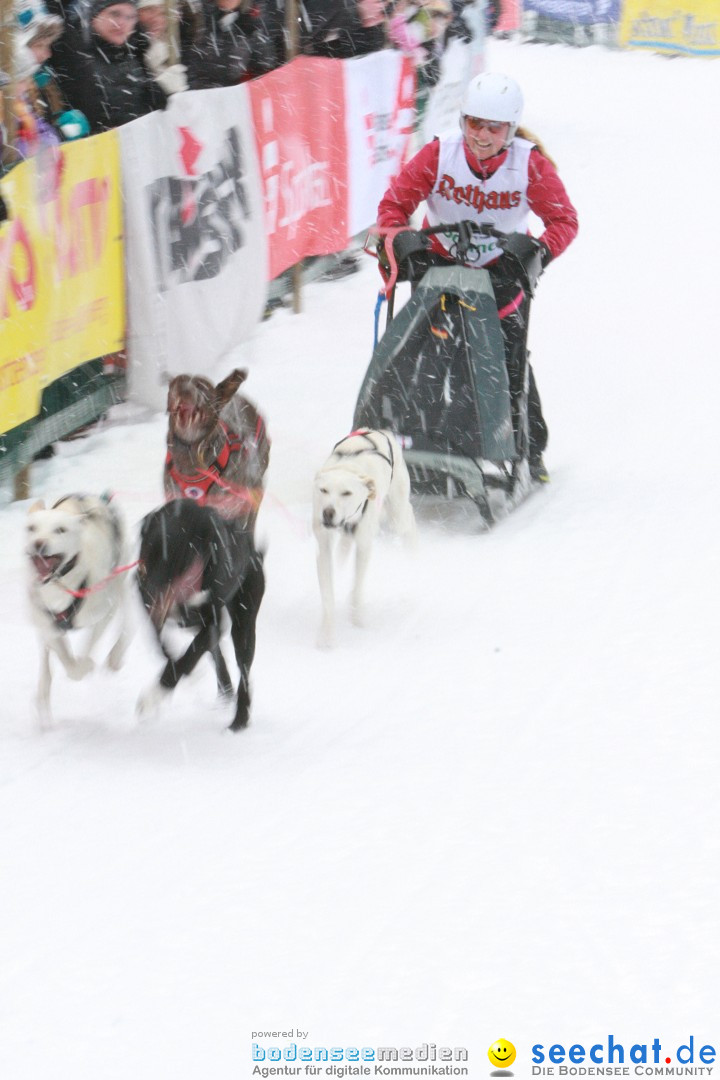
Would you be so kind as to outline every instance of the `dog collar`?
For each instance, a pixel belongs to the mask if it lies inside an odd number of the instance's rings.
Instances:
[[[354,534],[360,521],[364,515],[370,499],[366,499],[361,508],[355,521],[351,522],[347,520],[342,524],[341,528],[348,534]]]
[[[65,631],[73,629],[74,624],[74,620],[84,599],[84,595],[80,595],[75,597],[67,608],[60,612],[53,612],[49,613],[54,622],[60,630]],[[87,578],[80,587],[83,591],[87,586]]]
[[[61,566],[52,576],[50,580],[54,580],[65,576],[77,565],[78,555],[76,554],[66,563]]]

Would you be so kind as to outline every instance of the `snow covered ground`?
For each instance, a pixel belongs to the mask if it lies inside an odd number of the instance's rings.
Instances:
[[[136,726],[134,701],[162,665],[141,620],[124,670],[74,683],[58,672],[54,687],[55,731],[40,735],[32,718],[38,649],[25,607],[21,555],[26,504],[3,507],[0,646],[4,705],[0,742],[0,1074],[6,1080],[225,1080],[252,1075],[251,1032],[302,1028],[310,1046],[468,1046],[473,1076],[488,1075],[487,1046],[501,1035],[518,1047],[515,1075],[529,1078],[532,1043],[663,1042],[719,1043],[718,637],[718,412],[717,291],[720,64],[713,62],[491,41],[488,65],[518,77],[527,94],[526,122],[555,158],[582,220],[580,238],[543,278],[530,329],[534,363],[551,430],[550,483],[491,534],[480,534],[474,510],[420,515],[420,552],[411,560],[386,537],[375,551],[368,584],[368,630],[352,628],[343,609],[338,648],[329,654],[314,649],[319,609],[309,517],[312,474],[350,423],[355,397],[369,358],[377,280],[371,262],[352,278],[307,287],[302,316],[279,311],[236,357],[252,366],[247,389],[268,416],[274,453],[260,532],[266,539],[268,589],[260,617],[252,726],[238,737],[224,732],[229,710],[217,707],[209,664],[183,684],[157,721]],[[134,534],[142,515],[160,501],[165,420],[121,407],[107,427],[33,469],[33,498],[112,488]]]

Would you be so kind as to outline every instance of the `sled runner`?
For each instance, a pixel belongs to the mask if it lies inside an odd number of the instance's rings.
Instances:
[[[503,248],[503,258],[513,258],[525,238],[466,221],[414,231],[390,230],[380,235],[387,254],[386,287],[388,318],[385,333],[377,344],[359,393],[353,427],[388,428],[398,437],[410,473],[412,492],[473,500],[487,526],[506,515],[532,488],[528,464],[527,405],[528,373],[526,364],[524,391],[515,405],[515,425],[499,317],[488,270],[465,265],[477,260],[481,244],[491,237]],[[410,299],[393,318],[393,303],[396,280],[410,280],[414,286]],[[428,236],[443,233],[443,243],[454,261],[435,266],[438,260],[428,250]],[[518,272],[531,290],[539,274],[540,264],[529,273],[518,258]]]

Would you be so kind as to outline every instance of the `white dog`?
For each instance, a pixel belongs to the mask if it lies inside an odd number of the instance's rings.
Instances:
[[[415,518],[409,501],[410,480],[400,447],[392,434],[386,431],[363,429],[340,441],[314,479],[313,527],[317,542],[317,567],[322,603],[322,621],[317,644],[326,647],[333,643],[335,628],[335,611],[333,575],[333,541],[337,537],[346,548],[356,546],[355,578],[351,601],[352,619],[357,624],[361,623],[364,581],[374,538],[384,510],[392,528],[409,543],[414,544],[416,535]]]
[[[128,641],[125,601],[124,575],[121,571],[125,556],[124,530],[119,515],[104,496],[68,495],[46,510],[42,500],[33,504],[28,513],[26,553],[29,573],[28,589],[32,615],[39,633],[42,649],[37,698],[38,717],[43,727],[50,725],[51,651],[59,658],[71,679],[80,680],[93,670],[92,650],[114,616],[118,616],[119,632],[107,658],[107,666],[114,671],[121,666]],[[86,628],[89,634],[82,655],[75,657],[68,644],[68,633]]]

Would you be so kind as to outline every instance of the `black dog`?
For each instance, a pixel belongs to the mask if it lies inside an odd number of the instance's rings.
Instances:
[[[250,704],[249,674],[254,656],[256,620],[265,589],[262,556],[255,547],[252,532],[224,519],[212,508],[199,505],[189,499],[179,499],[165,504],[145,517],[141,529],[141,543],[137,580],[142,600],[157,635],[160,646],[168,661],[159,680],[138,702],[138,711],[143,712],[155,705],[160,697],[174,688],[182,677],[191,672],[203,654],[208,653],[214,661],[219,689],[222,694],[232,694],[232,684],[220,647],[222,608],[228,612],[235,655],[240,673],[235,716],[230,728],[237,731],[248,724]],[[184,655],[177,659],[171,658],[163,641],[162,630],[168,618],[184,627],[199,628]]]

